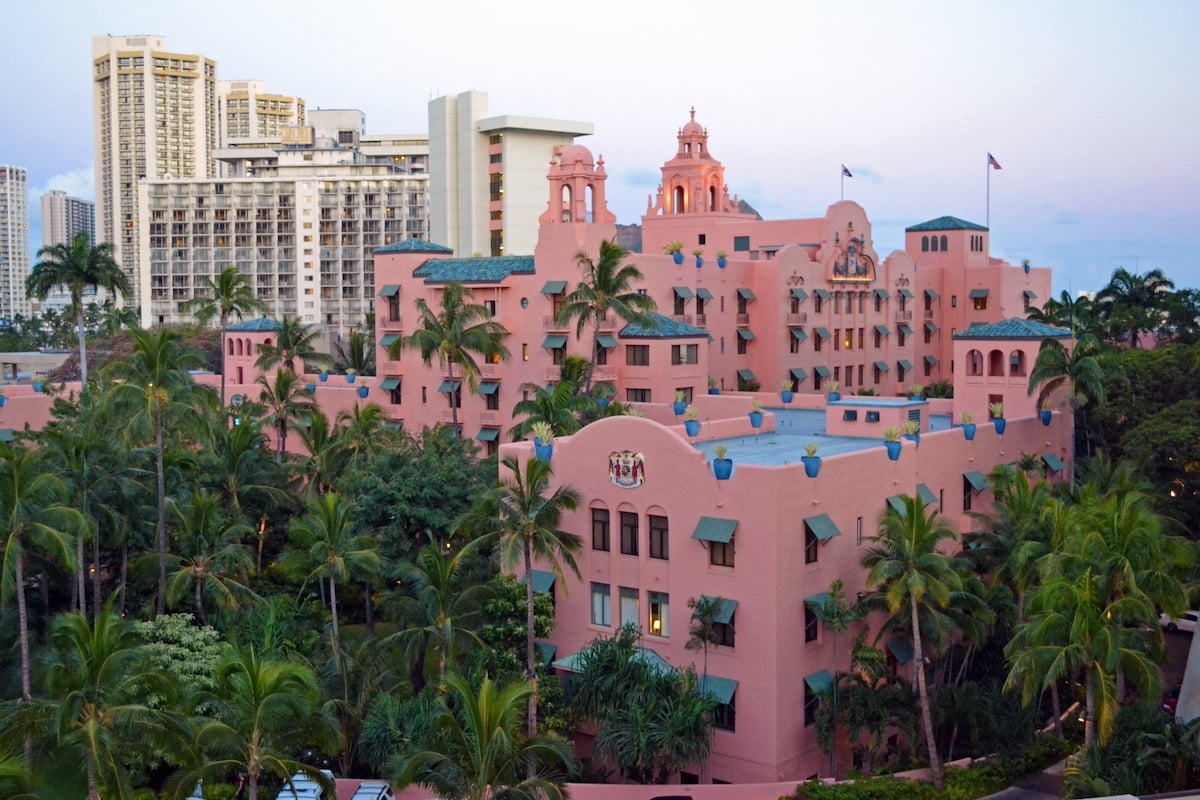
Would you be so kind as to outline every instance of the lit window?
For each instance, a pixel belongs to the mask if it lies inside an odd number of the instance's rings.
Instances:
[[[669,635],[669,595],[657,592],[648,592],[649,615],[648,620],[648,631],[652,635],[665,637]]]

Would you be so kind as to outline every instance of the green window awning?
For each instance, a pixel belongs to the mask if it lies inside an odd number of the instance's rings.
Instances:
[[[985,288],[971,289],[968,296],[972,299],[980,299],[988,297],[989,290]]]
[[[744,381],[755,381],[756,379],[755,373],[749,369],[740,369],[736,372],[739,378]]]
[[[926,297],[933,299],[938,299],[939,295],[937,291],[931,288],[926,288],[924,291]]]
[[[398,284],[387,284],[380,289],[379,296],[382,297],[387,297],[389,298],[395,296],[399,293],[400,287]]]
[[[899,332],[908,335],[912,335],[913,332],[911,327],[906,324],[899,324],[898,327]]]
[[[882,288],[876,288],[874,293],[876,297],[880,298],[885,300],[890,299],[890,295],[888,291]]]
[[[1025,290],[1023,293],[1024,298],[1027,300],[1032,300],[1037,298],[1037,294],[1031,290]]]
[[[737,680],[710,675],[705,675],[701,677],[700,694],[710,696],[719,705],[729,705],[739,684]]]
[[[696,291],[696,296],[702,299],[707,300],[711,300],[713,297],[712,293],[706,288],[698,288]]]
[[[807,379],[808,373],[802,368],[797,368],[789,369],[789,373],[794,380],[803,381]]]
[[[497,393],[500,387],[500,383],[495,381],[484,381],[479,384],[479,395],[493,395]]]
[[[543,342],[543,347],[549,349],[556,349],[565,347],[568,338],[564,335],[548,335]]]
[[[813,330],[819,338],[824,339],[829,339],[831,335],[828,329],[823,327],[817,327]]]
[[[558,646],[552,643],[546,642],[535,642],[535,648],[538,657],[545,666],[549,668],[557,652]]]
[[[401,338],[399,334],[390,333],[392,334],[385,334],[380,340],[380,345],[389,348]]]
[[[395,377],[390,377],[384,379],[380,384],[380,389],[386,391],[392,391],[400,388],[401,382],[401,378]]]
[[[486,442],[491,442],[498,441],[500,433],[499,428],[482,428],[475,438],[477,441]]]
[[[912,369],[912,363],[905,359],[901,359],[897,361],[899,368],[907,371]]]
[[[807,299],[808,295],[806,291],[802,288],[792,288],[790,291],[790,296],[795,299],[799,300],[803,300]]]
[[[804,682],[810,690],[819,695],[823,695],[829,693],[833,686],[833,677],[828,670],[822,670],[804,677]]]
[[[874,326],[876,332],[883,336],[890,336],[890,331],[888,327],[882,324],[878,324]]]
[[[939,326],[935,323],[931,321],[927,321],[923,324],[926,330],[932,332],[936,332],[939,330]]]
[[[1053,472],[1061,472],[1064,468],[1064,463],[1055,453],[1047,453],[1042,455],[1042,462]]]
[[[886,362],[882,361],[875,361],[874,364],[875,367],[882,372],[890,372],[890,367]]]
[[[974,490],[978,492],[982,492],[988,488],[987,481],[983,473],[977,470],[973,470],[963,473],[964,477]]]
[[[746,341],[753,341],[757,338],[754,333],[748,329],[744,328],[738,328],[737,332],[739,339]]]
[[[898,291],[898,295],[907,299],[912,299],[913,295],[911,291],[907,289],[902,289]]]
[[[691,538],[697,540],[724,543],[729,543],[734,535],[738,522],[734,520],[713,517],[701,516]]]
[[[403,421],[388,421],[383,424],[383,429],[394,432],[399,432],[403,430]]]
[[[925,355],[924,358],[925,362],[931,365],[931,366],[939,364],[937,357],[932,355]]]
[[[830,377],[831,373],[830,369],[826,366],[822,365],[819,365],[814,368],[816,374],[824,378]]]
[[[906,664],[912,661],[913,657],[913,647],[909,641],[898,639],[888,641],[887,648],[899,664]]]
[[[794,328],[790,329],[792,337],[796,340],[801,342],[807,340],[808,336],[806,332],[801,328]]]
[[[831,295],[829,291],[824,289],[817,289],[813,291],[815,296],[824,300],[827,300],[831,299]]]
[[[15,441],[15,431],[11,428],[0,429],[0,441],[7,442]]]
[[[613,335],[607,334],[601,334],[597,336],[597,344],[601,347],[607,349],[618,347],[618,341]]]
[[[756,298],[754,294],[750,288],[742,287],[738,288],[737,292],[739,296],[747,300],[755,300]]]
[[[455,380],[444,380],[440,385],[438,389],[438,393],[449,393],[458,391],[461,386],[461,381]]]
[[[804,598],[804,604],[807,606],[814,606],[816,610],[822,608],[829,601],[830,595],[827,591],[808,596]]]
[[[917,488],[917,495],[926,505],[938,503],[938,496],[924,483],[918,483]]]
[[[547,281],[541,290],[541,294],[552,295],[564,294],[567,283],[566,281],[558,280],[556,281]]]
[[[555,582],[555,575],[553,572],[535,569],[532,571],[533,577],[533,588],[536,593],[546,593],[550,592]],[[521,580],[523,584],[526,580],[526,578],[524,575]]]
[[[673,288],[674,295],[678,298],[685,300],[692,299],[693,293],[690,288],[683,286],[677,286]]]
[[[721,598],[721,603],[717,613],[713,616],[713,621],[722,624],[729,624],[732,620],[738,604],[737,600]],[[702,595],[702,600],[713,600],[717,598]]]
[[[804,523],[820,541],[826,541],[841,533],[837,526],[827,514],[818,515],[804,518]]]
[[[907,513],[907,508],[905,504],[904,499],[901,495],[894,495],[887,498],[887,505],[901,517],[906,517]]]

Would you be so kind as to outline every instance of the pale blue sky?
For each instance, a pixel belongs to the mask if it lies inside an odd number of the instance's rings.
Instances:
[[[852,169],[845,196],[862,203],[874,225],[875,246],[883,255],[902,245],[904,227],[945,213],[984,223],[986,153],[991,150],[1004,169],[991,175],[992,254],[1055,268],[1055,289],[1097,289],[1118,265],[1139,271],[1161,268],[1180,285],[1200,287],[1200,2],[896,1],[811,3],[613,0],[600,4],[528,1],[354,2],[216,0],[188,3],[136,0],[10,3],[0,64],[5,120],[0,125],[0,162],[29,167],[35,227],[39,192],[50,186],[92,196],[90,42],[92,34],[162,34],[173,51],[202,53],[216,60],[220,79],[262,78],[270,91],[303,96],[310,107],[360,107],[372,132],[425,132],[427,100],[472,88],[489,92],[491,112],[591,121],[596,132],[582,141],[608,163],[610,206],[622,223],[637,222],[691,105],[709,130],[712,153],[725,164],[729,188],[770,218],[820,216],[838,196],[839,163]]]

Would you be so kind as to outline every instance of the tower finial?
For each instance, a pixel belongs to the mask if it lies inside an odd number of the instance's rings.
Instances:
[[[693,105],[690,110],[690,116],[692,121],[694,121],[695,115],[695,109]]]

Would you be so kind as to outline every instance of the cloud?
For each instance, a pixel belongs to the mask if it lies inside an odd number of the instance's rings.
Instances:
[[[52,190],[64,191],[71,196],[90,201],[94,201],[95,195],[95,181],[94,164],[84,167],[51,176],[42,187],[31,189],[31,207],[35,204],[40,204],[41,195]]]
[[[1072,225],[1081,223],[1081,217],[1076,213],[1067,209],[1059,209],[1055,214],[1052,220],[1054,224],[1063,225]]]

